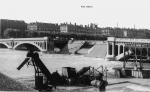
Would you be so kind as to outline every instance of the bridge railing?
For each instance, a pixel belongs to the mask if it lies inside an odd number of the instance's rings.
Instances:
[[[48,37],[39,37],[41,38],[37,37],[39,38],[14,38],[4,39],[0,39],[0,41],[13,41],[11,40],[16,41],[26,41],[26,40],[30,41],[35,40],[40,40],[38,41],[43,40],[48,40]]]

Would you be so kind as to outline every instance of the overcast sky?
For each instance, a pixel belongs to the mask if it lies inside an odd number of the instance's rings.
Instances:
[[[80,24],[88,24],[92,22],[97,24],[101,27],[111,26],[112,27],[116,27],[118,23],[119,28],[120,27],[128,27],[133,28],[135,24],[136,29],[137,28],[145,28],[150,29],[150,0],[0,0],[0,18],[3,19],[10,19],[25,20],[27,23],[30,22],[38,21],[55,23],[70,22]],[[89,8],[83,7],[80,6],[90,6]]]

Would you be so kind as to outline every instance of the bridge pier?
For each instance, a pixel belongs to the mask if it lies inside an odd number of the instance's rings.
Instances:
[[[106,59],[110,61],[116,60],[115,59],[115,45],[114,41],[115,43],[115,38],[112,37],[111,39],[109,38],[111,41],[112,42],[108,42],[107,45],[107,54]]]

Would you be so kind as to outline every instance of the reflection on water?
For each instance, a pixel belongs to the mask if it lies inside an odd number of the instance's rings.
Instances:
[[[51,72],[53,72],[57,70],[61,73],[61,68],[64,67],[73,67],[77,69],[78,70],[82,68],[83,67],[92,66],[99,67],[101,65],[107,66],[108,67],[112,67],[110,66],[115,65],[119,64],[115,62],[111,62],[105,61],[104,63],[104,59],[96,58],[92,58],[81,56],[70,55],[66,55],[60,54],[62,55],[56,54],[48,54],[40,53],[40,57],[43,62],[49,70]],[[26,67],[28,66],[25,66],[19,71],[16,69],[25,58],[27,53],[26,51],[13,50],[9,49],[0,49],[0,63],[1,61],[0,67],[0,71],[9,76],[14,77],[21,77],[34,75],[34,69],[32,66]]]

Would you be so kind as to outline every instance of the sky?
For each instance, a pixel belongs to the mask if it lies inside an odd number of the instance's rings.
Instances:
[[[114,27],[137,28],[141,28],[150,29],[150,0],[0,0],[0,19],[8,19],[23,20],[28,23],[37,21],[40,22],[59,23],[68,22],[86,25],[86,24],[93,23],[97,24],[100,27]]]

